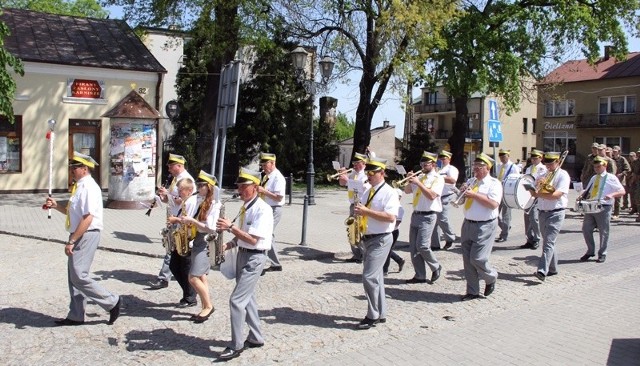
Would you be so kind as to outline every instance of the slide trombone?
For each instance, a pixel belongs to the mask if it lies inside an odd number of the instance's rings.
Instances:
[[[408,183],[409,179],[410,179],[421,174],[422,172],[423,171],[419,171],[417,172],[413,172],[409,173],[406,177],[400,180],[398,180],[392,181],[391,185],[395,188],[399,188],[401,189],[405,187]]]
[[[347,174],[353,171],[353,168],[350,168],[346,170],[341,172],[336,173],[332,175],[328,173],[326,177],[329,182],[330,182],[333,180],[338,179],[341,175],[346,174]]]

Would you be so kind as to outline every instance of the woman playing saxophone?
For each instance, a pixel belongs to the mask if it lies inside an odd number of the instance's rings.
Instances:
[[[216,233],[216,222],[220,214],[219,189],[217,186],[217,181],[215,177],[201,170],[197,179],[197,198],[198,206],[196,214],[192,216],[183,216],[181,223],[194,227],[197,232],[193,241],[193,246],[191,252],[191,263],[188,280],[190,285],[193,287],[200,298],[202,305],[202,310],[191,318],[194,322],[199,323],[206,321],[213,312],[215,310],[209,295],[207,275],[210,269],[209,248],[207,241],[205,239],[206,234]]]

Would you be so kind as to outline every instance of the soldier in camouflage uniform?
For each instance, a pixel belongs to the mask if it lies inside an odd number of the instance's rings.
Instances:
[[[588,183],[590,179],[594,174],[593,164],[592,162],[594,157],[597,156],[597,150],[600,144],[595,141],[591,146],[591,154],[587,155],[587,156],[584,162],[583,168],[581,174],[580,181],[582,182],[583,188],[586,188]]]
[[[620,146],[614,146],[612,150],[612,157],[616,164],[617,171],[616,174],[622,185],[625,186],[627,173],[631,170],[630,165],[626,158],[621,155],[621,150]],[[620,197],[615,199],[612,217],[613,220],[617,220],[619,217],[622,197]]]
[[[632,209],[630,214],[636,214],[640,211],[638,211],[640,200],[640,159],[637,159],[631,163],[631,171],[632,173],[630,185],[632,189],[631,195],[631,199]],[[640,214],[636,220],[638,222],[640,222]],[[640,153],[640,148],[637,152]]]

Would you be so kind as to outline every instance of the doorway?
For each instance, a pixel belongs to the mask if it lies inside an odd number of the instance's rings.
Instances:
[[[70,119],[69,122],[69,149],[68,151],[69,159],[71,159],[75,150],[83,154],[91,156],[98,164],[102,165],[100,143],[101,139],[100,132],[101,120],[92,120]],[[99,186],[101,186],[101,180],[100,167],[96,167],[91,174]],[[71,176],[68,176],[69,188],[73,182]]]

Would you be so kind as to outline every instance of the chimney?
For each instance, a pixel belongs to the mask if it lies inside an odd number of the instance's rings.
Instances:
[[[604,48],[604,56],[603,60],[606,61],[610,59],[611,52],[613,51],[613,46],[609,45],[605,45]]]
[[[389,122],[390,121],[386,120],[384,121],[383,122],[383,128],[388,128],[389,126]]]

